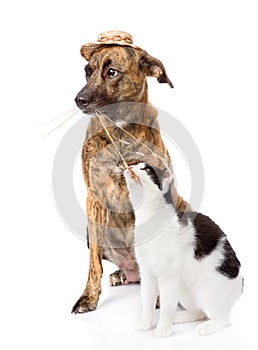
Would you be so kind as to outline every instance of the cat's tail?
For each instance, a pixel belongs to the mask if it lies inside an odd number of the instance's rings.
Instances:
[[[176,312],[175,317],[173,323],[179,323],[192,322],[202,320],[207,318],[206,314],[204,312],[200,311],[192,312],[185,310],[181,311]]]

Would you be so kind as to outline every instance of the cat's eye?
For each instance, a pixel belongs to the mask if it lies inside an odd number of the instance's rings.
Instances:
[[[151,171],[150,167],[146,166],[143,168],[141,168],[141,170],[145,170],[147,172],[151,172]]]

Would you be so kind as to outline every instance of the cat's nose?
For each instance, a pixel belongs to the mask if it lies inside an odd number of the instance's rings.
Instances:
[[[124,171],[124,175],[127,177],[131,178],[131,170],[130,166]]]

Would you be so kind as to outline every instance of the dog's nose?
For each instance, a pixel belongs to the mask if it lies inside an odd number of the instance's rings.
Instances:
[[[75,99],[75,101],[77,105],[80,109],[84,109],[82,108],[86,107],[87,103],[88,103],[87,99],[83,96],[78,94]]]

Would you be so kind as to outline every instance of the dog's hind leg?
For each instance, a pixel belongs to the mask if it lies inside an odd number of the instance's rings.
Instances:
[[[126,284],[126,276],[123,270],[122,271],[121,269],[116,271],[111,274],[110,273],[109,280],[109,285],[113,287],[114,286],[118,286]]]

